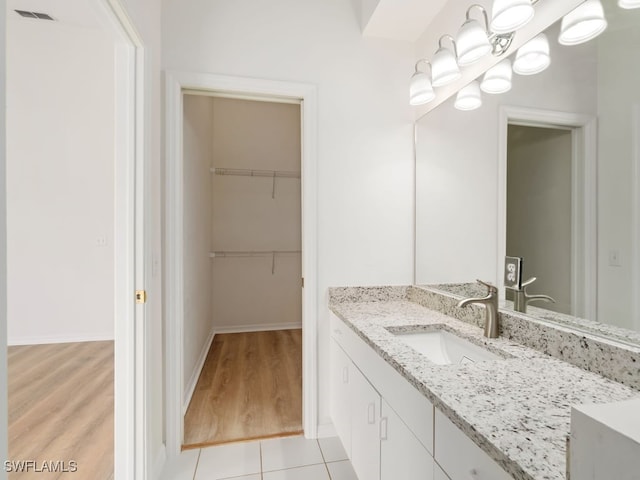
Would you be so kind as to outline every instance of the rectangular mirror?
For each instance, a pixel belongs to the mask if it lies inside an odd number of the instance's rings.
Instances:
[[[416,124],[416,285],[468,284],[479,278],[501,286],[506,308],[513,308],[523,294],[504,290],[504,256],[522,257],[522,281],[535,280],[526,286],[526,295],[544,295],[553,298],[526,299],[526,314],[600,331],[622,331],[622,337],[636,338],[640,336],[617,329],[640,330],[640,9],[621,9],[615,0],[602,0],[608,28],[596,38],[575,46],[559,45],[560,19],[544,32],[550,44],[550,66],[536,75],[512,75],[512,90],[499,95],[482,93],[482,107],[468,112],[455,109],[455,95],[422,117]],[[604,323],[617,328],[599,328]]]

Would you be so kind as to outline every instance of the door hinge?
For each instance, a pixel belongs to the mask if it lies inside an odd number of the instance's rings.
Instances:
[[[303,278],[302,276],[301,281],[302,288],[304,288],[304,276]]]
[[[142,304],[146,303],[147,298],[147,294],[145,290],[136,290],[135,295],[135,300],[136,304]]]

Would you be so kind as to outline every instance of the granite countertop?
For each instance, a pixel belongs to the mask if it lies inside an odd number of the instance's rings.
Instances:
[[[372,296],[362,289],[356,295],[333,291],[329,308],[441,411],[506,471],[518,480],[565,480],[566,464],[566,439],[570,432],[571,405],[614,402],[640,396],[640,392],[505,338],[486,339],[478,326],[454,318],[411,301],[399,291],[391,295]],[[505,358],[501,360],[455,365],[436,365],[395,337],[391,332],[431,329],[438,325]]]

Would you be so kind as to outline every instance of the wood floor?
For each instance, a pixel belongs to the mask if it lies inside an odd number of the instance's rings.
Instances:
[[[221,334],[215,336],[193,396],[185,417],[185,428],[184,449],[242,440],[302,433],[302,330],[283,330],[279,331]]]
[[[72,470],[70,460],[77,463],[77,472],[9,473],[9,479],[78,479],[109,480],[113,478],[114,460],[114,353],[112,341],[8,347],[9,457],[11,461],[34,461],[41,471],[47,461],[51,465],[58,461],[57,468],[65,467]]]

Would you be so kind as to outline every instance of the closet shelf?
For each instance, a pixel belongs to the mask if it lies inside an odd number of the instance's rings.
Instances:
[[[293,178],[301,178],[300,172],[287,171],[271,170],[238,169],[220,168],[214,168],[210,168],[210,172],[217,175],[230,175],[241,176],[264,177]]]
[[[223,257],[257,257],[278,255],[287,254],[299,254],[302,252],[299,250],[272,250],[266,251],[218,251],[210,252],[209,255],[210,258]]]
[[[275,264],[276,256],[291,254],[301,254],[300,250],[275,250],[271,251],[216,251],[208,253],[210,258],[233,257],[271,257],[271,271],[272,275],[275,274]]]

